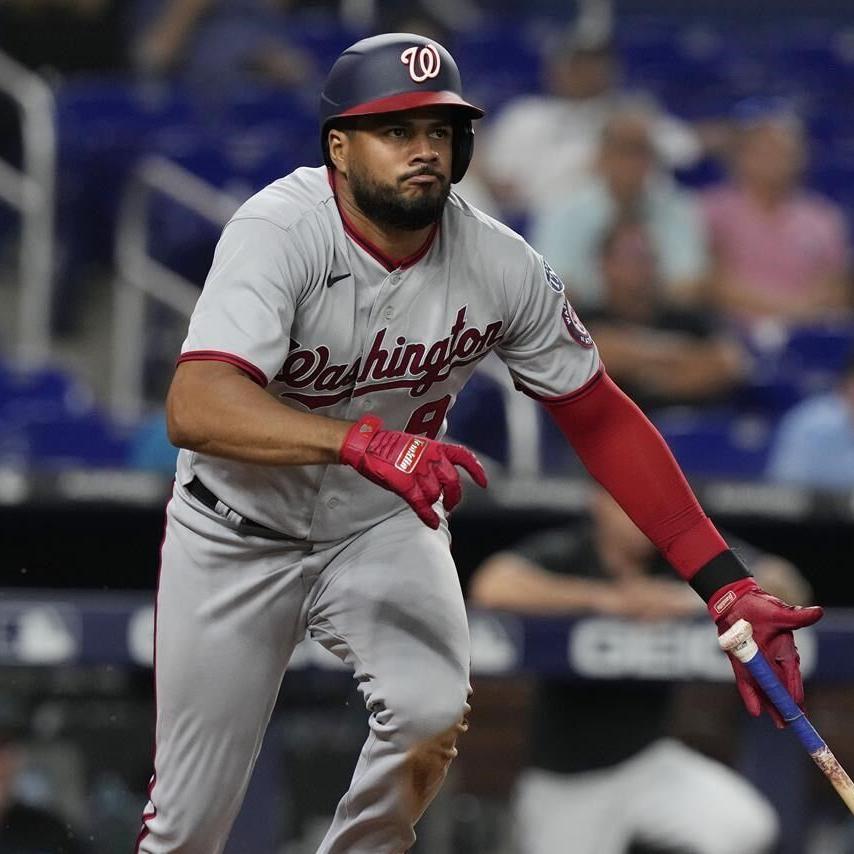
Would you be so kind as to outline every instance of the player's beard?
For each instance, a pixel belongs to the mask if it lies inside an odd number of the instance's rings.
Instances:
[[[393,185],[382,184],[351,167],[348,178],[355,202],[363,213],[377,225],[388,228],[407,231],[415,231],[428,227],[437,221],[441,216],[450,192],[450,183],[447,178],[433,171],[424,170],[425,174],[437,175],[438,182],[437,187],[430,193],[425,192],[412,199],[402,196]]]

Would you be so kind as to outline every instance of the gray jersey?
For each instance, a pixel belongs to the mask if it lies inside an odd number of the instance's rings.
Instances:
[[[565,298],[563,285],[547,264],[521,237],[451,194],[439,225],[419,253],[395,265],[342,219],[325,168],[302,168],[265,188],[240,208],[223,231],[206,284],[192,317],[180,360],[216,359],[236,365],[285,405],[333,418],[355,420],[370,410],[380,416],[387,427],[438,438],[444,434],[447,413],[478,361],[493,349],[508,367],[518,387],[537,398],[556,398],[572,394],[600,370],[597,349]],[[263,467],[181,450],[177,478],[185,485],[195,476],[235,511],[292,537],[320,542],[336,540],[368,527],[406,506],[399,496],[370,483],[346,465]]]

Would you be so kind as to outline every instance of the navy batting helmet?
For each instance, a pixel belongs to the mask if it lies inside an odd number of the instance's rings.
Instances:
[[[462,180],[473,154],[473,138],[472,119],[483,117],[483,111],[463,99],[460,73],[451,55],[444,47],[422,36],[404,33],[390,33],[363,39],[345,50],[334,63],[327,77],[321,95],[320,115],[322,148],[326,164],[331,166],[328,144],[328,131],[337,119],[387,113],[429,106],[452,106],[459,119],[454,122],[452,182]]]

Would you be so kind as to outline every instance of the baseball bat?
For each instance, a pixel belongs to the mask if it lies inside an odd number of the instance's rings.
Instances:
[[[751,625],[748,621],[741,619],[718,638],[722,649],[738,658],[746,667],[766,695],[771,701],[803,745],[821,771],[825,774],[851,812],[854,813],[854,783],[774,672],[753,638]]]

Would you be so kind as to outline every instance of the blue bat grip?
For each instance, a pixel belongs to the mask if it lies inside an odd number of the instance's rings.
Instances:
[[[744,663],[747,668],[756,681],[806,748],[811,754],[826,748],[826,744],[816,731],[803,712],[797,705],[772,669],[762,652],[758,651],[754,657]]]

